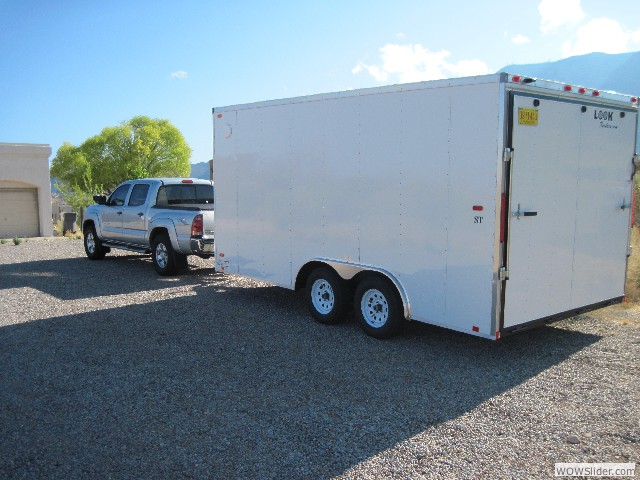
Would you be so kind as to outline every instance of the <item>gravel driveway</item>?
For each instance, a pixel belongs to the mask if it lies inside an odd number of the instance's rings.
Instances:
[[[218,478],[222,479],[379,478],[554,478],[554,462],[638,462],[640,458],[640,333],[638,308],[611,307],[604,314],[586,315],[493,342],[421,324],[411,324],[401,336],[388,341],[377,341],[364,335],[351,320],[339,326],[324,326],[311,321],[300,296],[290,291],[214,272],[211,261],[190,259],[190,271],[174,279],[157,276],[148,257],[118,252],[99,262],[85,259],[81,240],[52,239],[0,245],[0,478]]]

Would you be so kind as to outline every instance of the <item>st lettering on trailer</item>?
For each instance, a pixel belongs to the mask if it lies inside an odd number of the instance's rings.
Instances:
[[[400,85],[213,108],[214,148],[216,268],[223,272],[242,275],[292,289],[304,289],[309,311],[318,321],[329,324],[341,321],[353,305],[356,320],[367,334],[380,338],[392,336],[405,320],[424,322],[491,339],[541,323],[556,320],[621,301],[624,295],[637,129],[637,97],[505,74]]]

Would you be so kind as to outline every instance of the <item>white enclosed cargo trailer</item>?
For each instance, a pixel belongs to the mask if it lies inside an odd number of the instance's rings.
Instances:
[[[214,147],[216,269],[242,275],[292,289],[305,288],[309,310],[320,322],[333,323],[343,318],[352,300],[358,324],[371,336],[390,337],[406,318],[492,339],[535,324],[563,318],[623,300],[628,255],[638,98],[506,74],[400,85],[311,96],[213,109]]]

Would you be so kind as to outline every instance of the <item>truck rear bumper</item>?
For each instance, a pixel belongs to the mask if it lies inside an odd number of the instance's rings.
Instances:
[[[214,253],[214,240],[210,239],[192,238],[190,241],[190,246],[191,252],[195,255],[205,258],[210,258]]]

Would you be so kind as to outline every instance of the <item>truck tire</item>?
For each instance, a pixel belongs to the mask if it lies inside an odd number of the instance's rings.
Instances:
[[[85,252],[88,258],[92,260],[99,260],[104,258],[107,252],[106,248],[102,246],[102,243],[98,237],[95,228],[93,224],[89,224],[84,231],[84,246]]]
[[[163,276],[175,275],[178,271],[178,264],[175,253],[171,244],[169,237],[166,233],[161,233],[155,237],[152,243],[152,259],[154,267],[157,273]]]
[[[347,309],[347,289],[344,280],[340,277],[332,270],[326,267],[320,267],[312,271],[307,279],[305,293],[307,307],[312,316],[319,322],[323,324],[336,324],[343,320]]]
[[[368,335],[380,339],[390,338],[396,334],[404,321],[403,313],[400,300],[396,289],[387,281],[379,277],[372,276],[364,279],[357,286],[354,297],[354,308],[356,319],[362,330]]]

